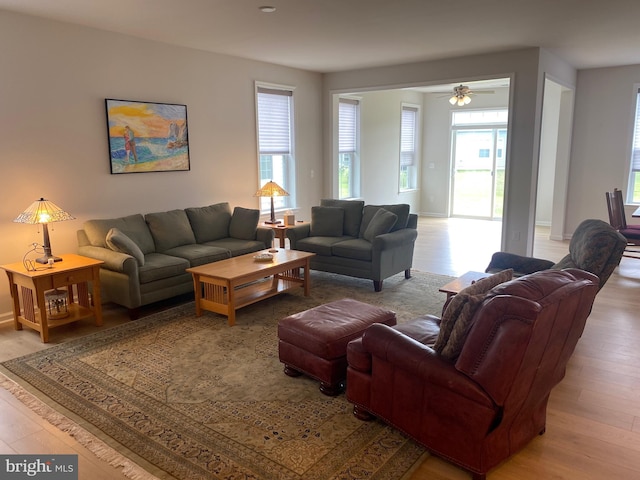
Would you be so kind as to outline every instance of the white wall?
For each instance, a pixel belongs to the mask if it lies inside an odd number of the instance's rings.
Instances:
[[[635,111],[635,100],[640,79],[640,65],[620,67],[583,70],[578,73],[569,183],[569,199],[567,207],[567,230],[572,232],[583,219],[590,218],[599,218],[608,222],[605,193],[619,187],[626,195]],[[631,214],[636,207],[630,205],[626,210],[628,223],[638,223],[638,219],[631,218]]]
[[[298,204],[301,211],[308,211],[321,198],[322,170],[321,75],[304,71],[177,47],[83,27],[0,11],[0,160],[2,167],[0,214],[0,265],[20,261],[32,242],[42,243],[42,232],[35,226],[12,223],[13,219],[35,200],[42,196],[56,203],[75,216],[76,220],[53,224],[51,239],[54,254],[76,251],[76,232],[86,220],[204,205],[226,201],[232,206],[258,207],[258,199],[253,196],[258,187],[255,128],[254,81],[260,81],[295,86],[297,175],[302,188],[298,188]],[[175,172],[110,175],[104,98],[187,104],[188,111],[191,171]],[[11,306],[7,284],[0,288],[0,319],[9,317]]]
[[[362,93],[358,95],[361,99],[361,137],[360,141],[362,170],[361,196],[368,204],[382,204],[405,203],[410,204],[412,213],[420,212],[419,191],[405,192],[399,193],[400,120],[402,103],[417,104],[422,109],[423,94],[405,90],[382,91]]]

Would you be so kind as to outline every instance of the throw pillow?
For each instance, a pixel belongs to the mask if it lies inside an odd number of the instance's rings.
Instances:
[[[144,254],[135,242],[117,228],[111,228],[106,235],[106,243],[109,248],[114,251],[124,253],[133,256],[136,260],[139,266],[144,266],[145,263]]]
[[[335,207],[313,206],[311,212],[310,236],[339,237],[343,235],[343,224],[345,212],[342,208]]]
[[[368,241],[373,243],[373,239],[379,235],[389,233],[397,221],[397,215],[383,208],[379,208],[376,212],[369,223],[363,235],[363,238]]]
[[[235,207],[231,219],[229,227],[229,236],[236,239],[247,240],[255,240],[258,225],[260,217],[260,211],[257,209],[248,209],[240,207]]]
[[[436,352],[448,360],[454,361],[460,354],[468,333],[471,328],[473,318],[478,308],[484,300],[488,292],[496,286],[513,279],[513,269],[507,269],[479,280],[461,291],[452,298],[443,315],[441,321],[439,335],[433,347]]]
[[[398,217],[396,222],[391,230],[393,232],[407,227],[410,211],[410,206],[407,204],[391,204],[387,205],[366,205],[363,210],[363,214],[359,232],[359,237],[364,239],[364,233],[376,212],[381,208],[382,208],[393,213]]]

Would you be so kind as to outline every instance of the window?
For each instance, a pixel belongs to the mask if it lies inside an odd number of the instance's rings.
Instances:
[[[629,184],[626,199],[627,203],[640,203],[640,89],[639,89],[636,96],[636,107],[634,133],[632,147],[630,166]]]
[[[479,149],[478,157],[481,158],[489,158],[490,156],[490,152],[491,150],[487,148],[488,149]]]
[[[257,86],[257,119],[259,166],[259,187],[272,180],[288,192],[290,196],[282,197],[274,197],[274,208],[279,209],[292,208],[295,202],[295,186],[294,182],[295,164],[293,144],[293,89]],[[260,198],[260,211],[265,213],[270,211],[271,200],[267,198]]]
[[[413,190],[417,188],[417,140],[418,115],[419,109],[413,106],[403,105],[401,110],[400,147],[400,156],[399,187],[400,191]]]
[[[345,98],[339,98],[338,125],[338,183],[338,198],[343,199],[359,197],[359,107],[360,105],[358,100]]]

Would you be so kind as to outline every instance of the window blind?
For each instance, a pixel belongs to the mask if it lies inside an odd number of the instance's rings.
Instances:
[[[339,122],[339,153],[347,153],[356,152],[357,148],[357,111],[359,103],[357,100],[345,99],[341,98],[339,101]]]
[[[258,87],[258,136],[259,150],[260,154],[273,155],[283,155],[291,153],[290,122],[290,102],[292,95],[292,91]]]
[[[416,120],[418,109],[414,107],[402,106],[401,123],[401,145],[400,166],[410,166],[415,164],[415,144],[416,124]]]

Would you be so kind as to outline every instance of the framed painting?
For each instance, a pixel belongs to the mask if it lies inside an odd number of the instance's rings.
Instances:
[[[145,102],[110,99],[105,99],[109,149],[111,174],[155,172],[186,171],[190,170],[187,115],[186,105]]]

